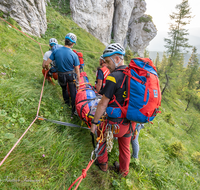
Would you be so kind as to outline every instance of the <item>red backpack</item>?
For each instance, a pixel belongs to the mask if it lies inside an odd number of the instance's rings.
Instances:
[[[129,65],[123,72],[127,78],[126,83],[126,97],[123,107],[118,103],[115,97],[114,97],[113,101],[117,102],[118,108],[107,107],[106,111],[109,117],[114,118],[126,118],[129,120],[141,123],[151,122],[159,112],[159,106],[161,106],[161,93],[160,88],[159,81],[156,68],[152,61],[148,58],[135,58],[131,60]],[[123,80],[121,87],[123,86],[125,80]]]
[[[79,68],[83,68],[84,67],[84,63],[83,54],[84,53],[78,52],[75,50],[73,50],[77,55],[79,59],[80,64]]]

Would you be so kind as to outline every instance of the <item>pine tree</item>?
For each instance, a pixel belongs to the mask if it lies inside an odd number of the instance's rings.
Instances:
[[[160,62],[159,58],[160,60],[159,55],[159,53],[157,51],[157,55],[155,61],[155,65],[157,68]]]
[[[188,86],[187,84],[188,89],[196,89],[197,85],[198,77],[199,74],[198,69],[200,65],[198,58],[197,51],[198,50],[194,47],[193,46],[193,50],[190,58],[188,63],[186,73],[188,77],[187,78]]]
[[[186,73],[187,88],[186,93],[187,106],[185,110],[186,111],[188,109],[189,105],[193,98],[196,94],[196,90],[198,83],[197,84],[199,74],[198,69],[200,65],[197,55],[197,49],[194,47],[190,58],[187,66]]]
[[[168,63],[165,68],[165,74],[166,82],[164,87],[162,91],[162,95],[169,84],[170,80],[174,79],[174,75],[176,76],[179,74],[176,69],[180,68],[180,60],[182,59],[182,55],[185,51],[186,49],[192,47],[188,44],[188,40],[187,35],[189,35],[188,30],[184,28],[186,25],[190,23],[191,14],[190,9],[188,2],[188,0],[182,0],[182,2],[175,7],[178,13],[174,13],[174,12],[170,15],[170,19],[175,22],[170,24],[169,33],[168,31],[169,38],[165,38],[166,45],[165,46],[167,50],[167,54],[169,58]]]
[[[147,58],[149,58],[149,51],[145,49],[144,53],[144,57]]]

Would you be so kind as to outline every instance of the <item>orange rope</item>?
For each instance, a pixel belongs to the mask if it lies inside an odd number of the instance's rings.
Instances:
[[[42,97],[44,85],[45,84],[46,74],[47,74],[46,72],[44,77],[42,89],[39,102],[38,107],[37,114],[34,120],[33,121],[22,135],[14,145],[4,158],[1,162],[0,165],[1,166],[11,153],[17,145],[28,131],[30,128],[38,118],[39,111]],[[2,18],[0,16],[0,19],[7,23],[14,28],[19,31],[26,36],[32,40],[39,44],[42,55],[42,56],[44,55],[41,47],[41,44],[32,38],[28,35],[23,32],[8,22]]]
[[[80,184],[83,179],[87,176],[87,172],[88,170],[91,166],[95,160],[92,159],[92,161],[91,159],[87,166],[85,170],[84,168],[82,171],[81,177],[80,175],[71,185],[68,189],[69,190],[73,187],[76,182],[78,182],[78,183],[75,188],[74,190],[76,190]]]
[[[103,121],[101,122],[104,122],[104,124],[102,128],[102,129],[101,131],[99,127],[100,125],[99,123],[98,127],[99,132],[100,130],[100,136],[96,138],[98,139],[96,139],[98,143],[99,141],[101,143],[103,140],[103,131],[105,126],[105,122]]]

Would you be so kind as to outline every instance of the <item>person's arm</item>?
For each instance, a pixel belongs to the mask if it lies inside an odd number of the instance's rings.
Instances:
[[[49,57],[48,54],[48,52],[46,52],[43,57],[43,61],[42,66],[44,70],[45,68],[45,63]]]
[[[49,65],[52,61],[49,57],[47,61],[45,61],[44,65],[47,71],[49,69]]]
[[[77,66],[75,66],[75,71],[77,75],[77,82],[79,83],[80,80],[80,76],[79,65]]]
[[[102,84],[102,80],[101,79],[97,79],[96,89],[99,94],[100,89],[101,91]]]
[[[104,94],[100,101],[98,105],[97,104],[97,108],[94,116],[94,122],[97,123],[106,110],[107,107],[110,100],[111,99],[107,98]],[[97,128],[98,127],[94,124],[92,124],[91,127],[91,132],[94,133],[95,133],[95,132]]]
[[[45,69],[45,63],[46,61],[44,59],[42,65],[43,69]]]

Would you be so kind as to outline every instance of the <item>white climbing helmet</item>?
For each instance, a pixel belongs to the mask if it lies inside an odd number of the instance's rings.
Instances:
[[[55,38],[51,38],[49,41],[49,45],[51,46],[59,44],[58,43],[58,42]]]
[[[102,60],[105,62],[105,58],[104,60],[103,55],[101,55],[100,58]]]
[[[68,33],[65,37],[65,39],[69,39],[71,42],[76,44],[77,39],[76,35],[72,33]]]
[[[103,53],[103,58],[112,56],[114,54],[119,54],[124,56],[125,54],[125,50],[123,46],[120,46],[122,45],[118,43],[114,43],[109,45],[105,48],[105,49]]]

